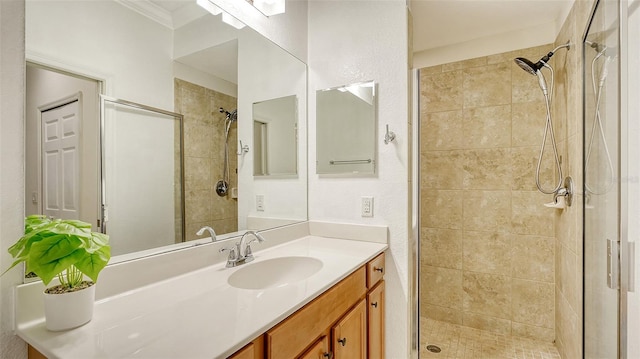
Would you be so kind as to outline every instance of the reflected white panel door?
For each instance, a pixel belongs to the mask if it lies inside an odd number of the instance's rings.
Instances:
[[[79,219],[79,144],[80,132],[79,109],[79,100],[42,112],[42,192],[43,214],[54,218]]]

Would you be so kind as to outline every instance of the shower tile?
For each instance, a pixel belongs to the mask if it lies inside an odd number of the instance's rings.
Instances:
[[[464,292],[463,301],[463,307],[464,313],[463,322],[468,326],[465,319],[468,313],[473,313],[485,316],[507,319],[511,319],[511,305],[512,297],[511,279],[507,276],[481,273],[477,273],[465,271],[463,274],[463,288]]]
[[[544,207],[543,204],[552,200],[551,196],[537,192],[529,191],[513,191],[512,194],[511,226],[514,233],[528,235],[534,235],[550,237],[554,236],[554,214],[555,209]]]
[[[420,358],[451,359],[561,359],[558,352],[551,340],[540,341],[481,330],[421,317],[420,322]],[[426,349],[427,345],[436,345],[443,350],[439,353],[432,353]],[[480,321],[489,321],[481,317]],[[517,323],[513,323],[514,329]]]
[[[464,140],[468,148],[507,148],[511,146],[511,105],[504,105],[502,106],[496,106],[466,109],[464,112],[463,135]]]
[[[421,190],[421,225],[426,227],[435,228],[462,229],[463,197],[463,191],[431,190]]]
[[[525,279],[553,283],[555,279],[555,260],[555,239],[552,237],[528,236],[524,235],[514,235],[512,239],[512,245],[511,260],[512,266],[511,271],[513,278]]]
[[[421,188],[440,189],[462,189],[463,183],[463,152],[459,150],[452,150],[450,151],[428,151],[421,154]]]
[[[526,338],[535,340],[539,340],[543,341],[547,343],[552,343],[555,338],[555,332],[554,328],[547,328],[529,325],[521,323],[516,322],[512,322],[512,335],[516,337]]]
[[[463,312],[463,325],[468,327],[493,333],[503,335],[511,335],[511,321],[509,320],[473,313],[467,312]],[[483,358],[482,356],[479,358]]]
[[[421,153],[431,150],[447,150],[462,149],[465,138],[459,135],[463,132],[463,121],[462,110],[452,111],[430,113],[425,113],[421,115],[420,139],[421,147]]]
[[[562,350],[563,348],[565,358],[582,358],[582,339],[582,324],[577,313],[574,310],[561,293],[558,294],[556,300],[558,307],[557,309],[558,315],[556,322],[558,337],[562,339]]]
[[[509,104],[511,99],[511,75],[510,66],[505,63],[496,64],[473,68],[464,70],[464,109]]]
[[[581,296],[580,294],[582,290],[580,281],[581,269],[579,266],[578,259],[576,255],[561,244],[557,245],[558,255],[558,266],[559,276],[556,284],[568,302],[575,311],[581,306]],[[606,273],[602,273],[597,280],[601,281],[606,283]]]
[[[462,269],[462,230],[457,230],[430,228],[421,228],[421,243],[422,263],[432,266],[445,268],[458,269]]]
[[[453,269],[441,268],[424,265],[421,265],[421,298],[425,298],[426,303],[443,307],[460,310],[462,309],[463,288],[462,285],[462,271]]]
[[[512,283],[512,312],[512,321],[539,327],[550,328],[554,328],[554,284],[550,283],[538,282],[518,279],[514,279]]]
[[[462,324],[462,311],[460,310],[443,307],[434,305],[426,304],[421,304],[421,311],[420,316],[448,323],[457,324]]]
[[[465,195],[463,201],[463,210],[464,216],[463,221],[464,229],[467,230],[491,232],[502,232],[500,233],[510,232],[511,210],[511,191],[465,191]]]
[[[491,274],[509,275],[511,270],[511,258],[510,254],[511,248],[511,235],[504,233],[465,231],[463,237],[463,270],[468,271]]]
[[[426,76],[422,84],[421,97],[420,101],[425,107],[420,110],[430,113],[435,112],[448,111],[455,110],[459,110],[463,108],[463,87],[464,75],[462,71],[454,71],[445,73]]]
[[[513,63],[514,59],[518,57],[523,57],[523,53],[522,50],[515,50],[517,51],[512,51],[503,53],[495,54],[487,56],[487,64],[493,64],[505,62],[510,64]]]
[[[540,148],[535,146],[529,147],[519,147],[511,149],[512,176],[513,176],[511,188],[513,190],[526,191],[537,191],[535,176],[537,164]],[[551,178],[554,174],[547,168],[546,170],[542,168],[540,174],[541,178]]]
[[[510,65],[512,73],[512,80],[511,99],[512,103],[537,102],[544,101],[544,97],[538,83],[537,77],[528,73],[519,67],[515,62]],[[543,56],[541,54],[537,56]]]
[[[464,151],[464,172],[463,185],[464,189],[472,190],[496,190],[509,188],[509,185],[512,181],[512,169],[511,162],[510,151],[507,147],[506,149],[481,149]]]
[[[185,192],[185,216],[187,220],[187,223],[203,222],[212,221],[211,210],[211,206],[212,190],[197,190],[187,189]]]
[[[196,157],[184,156],[184,168],[185,188],[194,189],[213,189],[211,172],[212,164],[211,158],[203,157]]]
[[[210,126],[196,124],[185,122],[184,125],[184,140],[186,145],[184,149],[185,156],[198,157],[211,157],[213,152],[213,147],[211,139],[213,132]]]
[[[513,103],[512,107],[512,121],[511,142],[513,147],[532,146],[540,146],[544,132],[546,120],[546,106],[544,101],[534,101],[530,102]]]
[[[425,76],[427,75],[431,75],[435,74],[442,73],[442,65],[438,65],[434,66],[426,67],[419,69],[421,78],[421,82],[423,81]]]
[[[483,66],[487,65],[487,57],[480,57],[471,59],[444,64],[442,66],[442,71],[445,72],[457,70],[461,70],[471,68]]]
[[[204,88],[195,89],[192,87],[183,87],[181,90],[181,97],[182,107],[180,110],[185,119],[185,122],[201,124],[211,124],[212,120],[208,110],[207,102],[207,98],[205,94]]]

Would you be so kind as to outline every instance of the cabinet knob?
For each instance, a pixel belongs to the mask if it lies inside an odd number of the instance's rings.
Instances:
[[[374,267],[374,271],[377,271],[382,273],[384,272],[384,268],[382,267]]]
[[[343,346],[345,346],[347,341],[347,340],[346,336],[345,338],[339,339],[338,340],[339,343]]]
[[[333,359],[333,353],[331,352],[327,352],[323,354],[323,357],[329,359]]]
[[[371,302],[371,306],[374,306],[372,307],[377,308],[378,304],[377,302],[373,302],[372,304]]]

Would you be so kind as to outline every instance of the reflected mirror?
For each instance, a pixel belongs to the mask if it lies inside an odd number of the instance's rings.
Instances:
[[[101,1],[70,1],[26,0],[27,115],[26,119],[26,215],[44,213],[44,207],[58,207],[58,217],[77,218],[92,224],[94,230],[102,229],[111,236],[112,252],[126,258],[182,247],[189,241],[208,236],[195,234],[204,226],[211,226],[221,239],[237,236],[247,229],[259,230],[307,220],[307,173],[296,168],[306,168],[306,65],[249,27],[238,29],[222,22],[221,15],[214,16],[190,0]],[[43,129],[47,113],[74,103],[73,116],[62,112],[59,137],[76,136],[72,152],[66,144],[60,146],[59,158],[68,158],[47,168]],[[100,100],[102,96],[163,111],[159,113],[114,103],[107,105],[101,119],[118,119],[101,129]],[[285,177],[254,175],[254,150],[261,149],[266,159],[265,174],[297,174]],[[253,143],[255,119],[264,122],[266,130],[260,135],[267,143]],[[282,103],[282,113],[269,113],[268,104]],[[148,190],[161,185],[166,189],[152,195]],[[147,173],[149,166],[160,166],[160,172]],[[44,196],[47,188],[55,189],[55,195]],[[281,165],[271,157],[286,158]],[[163,230],[161,224],[170,223],[171,229]],[[256,198],[261,198],[262,206],[256,207]]]
[[[317,157],[316,170],[318,174],[374,174],[376,158],[376,87],[374,82],[366,82],[317,91],[316,96]]]
[[[254,155],[254,176],[270,176],[297,175],[297,100],[295,96],[288,96],[256,103],[253,104],[253,113],[254,129],[253,133]]]

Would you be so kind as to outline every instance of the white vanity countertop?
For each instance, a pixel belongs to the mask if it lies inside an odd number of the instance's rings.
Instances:
[[[224,262],[101,300],[96,302],[94,316],[91,322],[79,328],[62,332],[51,332],[45,329],[44,319],[18,325],[16,333],[48,358],[176,358],[224,358],[230,355],[296,311],[387,248],[386,244],[311,236],[302,238],[254,253],[255,258],[253,262],[233,268],[225,268]],[[238,289],[226,283],[229,276],[240,269],[269,259],[287,256],[300,256],[318,258],[323,264],[322,268],[308,279],[278,287],[259,290]]]

